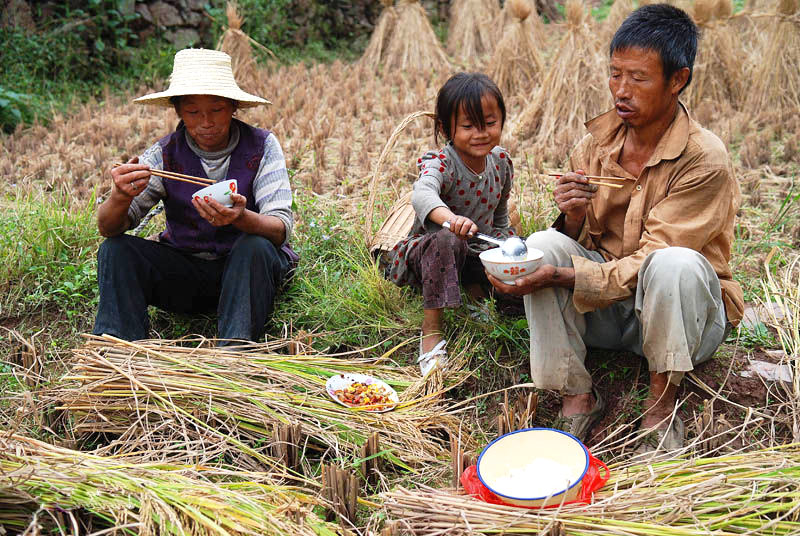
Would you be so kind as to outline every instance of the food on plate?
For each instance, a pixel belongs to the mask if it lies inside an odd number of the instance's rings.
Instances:
[[[394,403],[390,397],[390,393],[382,386],[374,383],[368,384],[361,382],[354,382],[342,389],[334,390],[333,393],[340,401],[349,406],[379,406],[374,409],[381,409],[381,406]]]

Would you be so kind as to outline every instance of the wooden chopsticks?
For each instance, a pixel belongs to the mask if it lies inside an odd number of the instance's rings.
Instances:
[[[630,179],[621,177],[605,176],[601,176],[585,175],[586,178],[589,179],[589,183],[601,186],[605,186],[618,189],[623,187],[623,184],[604,182],[609,180],[614,181],[625,181]],[[563,173],[548,173],[547,175],[551,177],[560,177],[564,175]]]
[[[153,175],[173,180],[199,185],[204,187],[216,183],[213,180],[199,177],[161,170],[150,169],[150,173]],[[121,165],[121,163],[117,163],[112,167],[117,167]]]

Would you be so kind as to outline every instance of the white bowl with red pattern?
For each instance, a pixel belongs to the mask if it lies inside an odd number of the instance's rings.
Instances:
[[[514,284],[514,280],[518,278],[529,274],[535,271],[541,263],[543,255],[543,251],[533,248],[528,248],[527,257],[523,260],[511,260],[504,256],[499,247],[482,251],[479,257],[487,272],[496,278],[508,284]]]
[[[210,198],[215,200],[224,206],[229,207],[233,207],[233,202],[231,198],[231,193],[237,193],[238,189],[238,184],[236,179],[227,179],[213,184],[198,191],[193,194],[193,198],[208,202]]]

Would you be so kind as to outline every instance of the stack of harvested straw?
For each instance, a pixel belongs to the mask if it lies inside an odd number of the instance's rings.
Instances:
[[[17,533],[40,534],[46,528],[48,533],[75,534],[101,533],[105,534],[218,535],[274,535],[335,536],[337,527],[323,521],[311,510],[324,503],[296,488],[276,485],[263,474],[217,471],[202,467],[180,466],[127,462],[57,447],[26,437],[0,435],[0,533],[4,527]]]
[[[532,153],[540,161],[549,161],[557,166],[565,160],[570,149],[584,134],[583,122],[610,107],[605,70],[605,59],[597,52],[600,48],[596,36],[586,22],[586,8],[581,0],[568,0],[566,4],[567,30],[560,43],[552,64],[541,86],[522,113],[515,131],[518,137],[531,140],[533,144]]]
[[[731,110],[739,110],[746,96],[744,81],[744,59],[746,55],[737,31],[731,24],[730,17],[732,10],[731,0],[696,0],[694,7],[694,19],[703,32],[693,72],[692,81],[682,97],[691,109],[698,109],[704,101],[712,103],[717,116],[728,116]]]
[[[401,488],[384,495],[384,507],[390,517],[403,520],[398,525],[400,534],[426,535],[450,533],[516,533],[605,535],[616,534],[657,536],[675,534],[714,534],[722,536],[737,534],[770,535],[787,535],[800,533],[800,496],[797,492],[800,481],[800,445],[795,444],[772,449],[713,458],[681,459],[645,464],[622,464],[611,467],[611,480],[596,494],[591,505],[576,504],[543,510],[529,510],[485,503],[456,492],[436,490],[425,487],[413,491]]]
[[[445,52],[435,33],[419,0],[398,0],[396,9],[397,13],[397,22],[389,37],[386,47],[386,52],[382,60],[384,72],[393,73],[400,71],[436,71],[449,69],[449,63]]]
[[[377,73],[385,58],[387,47],[391,34],[395,30],[397,22],[397,12],[393,5],[394,0],[381,0],[384,8],[376,24],[367,46],[359,62],[360,67],[369,72]]]
[[[614,35],[621,24],[634,9],[633,0],[614,0],[608,15],[602,24],[601,37],[600,45],[606,50]]]
[[[491,29],[491,25],[487,23],[495,18],[500,11],[497,0],[454,0],[450,8],[450,14],[447,45],[448,52],[453,56],[469,63],[474,63],[483,55],[491,52],[494,47],[494,41]]]
[[[541,82],[544,65],[539,52],[543,47],[543,40],[537,24],[538,18],[531,0],[509,0],[506,5],[513,19],[503,28],[503,35],[489,63],[488,74],[506,95],[531,94]]]
[[[145,445],[162,458],[207,463],[223,453],[255,468],[277,466],[267,453],[276,451],[269,445],[276,426],[299,424],[306,441],[296,447],[312,459],[353,457],[370,435],[378,430],[381,443],[387,450],[386,459],[402,468],[436,464],[446,455],[448,436],[457,433],[458,422],[436,396],[410,397],[409,392],[425,387],[408,381],[413,369],[402,369],[385,363],[398,346],[376,359],[357,358],[357,353],[334,355],[289,355],[277,353],[277,344],[267,347],[257,345],[245,353],[209,348],[177,346],[173,340],[131,343],[111,338],[91,337],[85,346],[74,350],[69,373],[46,396],[74,418],[74,433],[81,435],[94,432],[116,434],[120,436],[113,446],[118,451],[144,450]],[[399,392],[402,404],[386,414],[348,409],[334,402],[324,389],[327,378],[339,372],[364,372],[383,379]]]
[[[236,79],[241,87],[253,87],[257,85],[257,65],[252,51],[251,44],[255,45],[268,53],[273,53],[255,41],[242,31],[243,17],[239,11],[238,3],[234,0],[229,0],[226,5],[227,28],[221,37],[218,44],[217,49],[227,53],[231,56],[232,68]]]
[[[773,109],[778,109],[778,117],[784,117],[788,114],[796,114],[800,106],[800,21],[800,0],[779,0],[766,51],[758,57],[758,65],[750,78],[752,82],[749,88],[748,110],[755,115]]]

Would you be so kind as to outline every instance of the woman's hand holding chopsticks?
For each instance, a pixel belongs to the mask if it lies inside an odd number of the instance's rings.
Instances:
[[[151,175],[150,168],[146,165],[138,163],[138,157],[133,157],[126,163],[113,166],[111,173],[114,185],[112,193],[131,200],[137,195],[142,192],[147,185]]]

